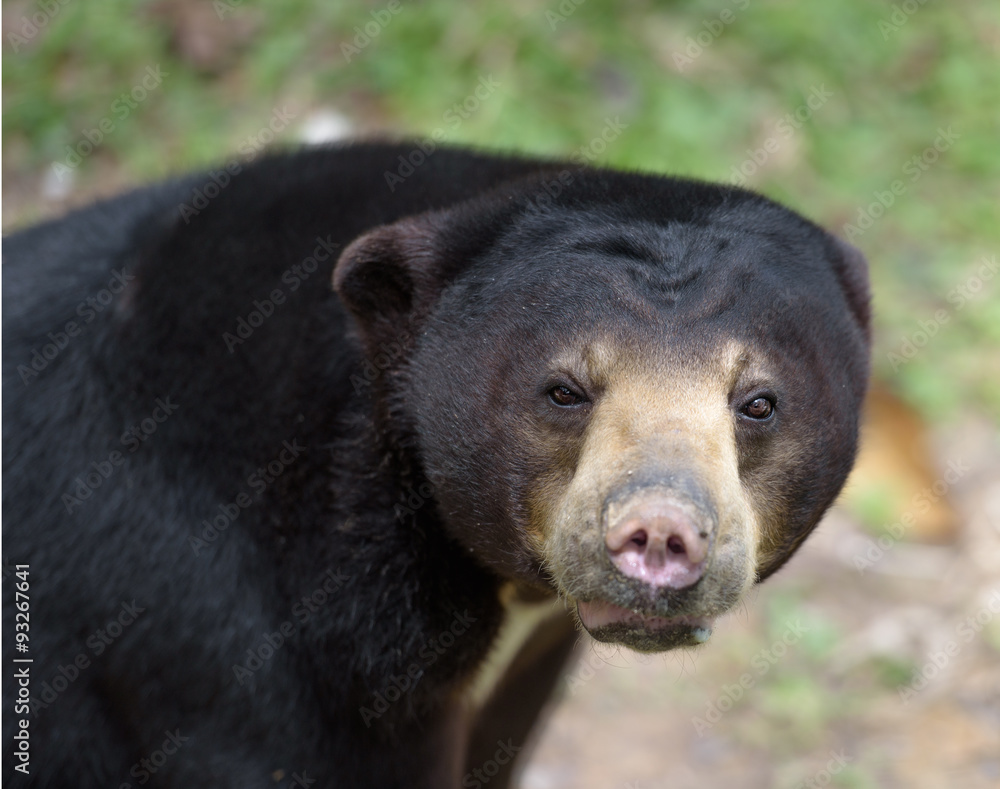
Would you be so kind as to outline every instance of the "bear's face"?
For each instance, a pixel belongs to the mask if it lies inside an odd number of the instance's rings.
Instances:
[[[778,567],[807,535],[837,493],[852,464],[867,370],[864,305],[852,304],[825,238],[793,224],[788,236],[758,230],[748,213],[697,223],[654,223],[578,210],[524,214],[425,306],[408,363],[395,379],[394,407],[411,422],[423,467],[445,526],[478,560],[506,578],[552,587],[571,603],[582,625],[595,637],[649,652],[703,642],[715,618],[734,606],[752,584]],[[421,282],[411,275],[408,299],[392,297],[413,314]],[[410,226],[393,252],[433,233],[425,227],[416,236]],[[376,239],[384,258],[386,237]]]

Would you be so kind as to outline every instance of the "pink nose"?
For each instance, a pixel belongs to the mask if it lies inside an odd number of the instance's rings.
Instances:
[[[610,520],[605,542],[609,555],[614,565],[626,576],[642,580],[656,587],[682,589],[695,583],[703,574],[709,550],[708,532],[698,528],[693,517],[684,509],[668,500],[658,497],[641,501],[626,507],[619,516]]]

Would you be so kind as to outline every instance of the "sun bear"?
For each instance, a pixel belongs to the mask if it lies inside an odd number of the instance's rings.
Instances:
[[[4,657],[25,679],[5,671],[5,783],[43,787],[503,787],[583,628],[598,639],[652,652],[704,643],[714,623],[792,555],[837,495],[852,465],[868,371],[869,305],[866,264],[860,253],[784,207],[741,188],[536,159],[391,143],[368,143],[284,153],[135,191],[6,237],[4,251]]]

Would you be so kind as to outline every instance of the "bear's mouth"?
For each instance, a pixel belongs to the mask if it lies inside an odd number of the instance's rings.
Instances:
[[[657,652],[685,646],[697,646],[707,641],[712,631],[713,619],[708,617],[686,616],[668,617],[647,615],[601,600],[577,601],[577,611],[580,622],[590,635],[599,641],[619,644],[641,652]]]

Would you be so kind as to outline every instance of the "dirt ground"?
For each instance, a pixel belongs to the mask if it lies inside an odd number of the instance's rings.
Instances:
[[[935,437],[935,452],[943,479],[950,461],[964,472],[947,493],[961,524],[956,542],[942,546],[900,541],[870,553],[872,537],[841,508],[834,509],[788,566],[764,584],[740,612],[721,621],[709,642],[695,651],[651,658],[586,642],[582,662],[566,678],[550,718],[521,777],[520,789],[704,789],[708,787],[773,788],[827,786],[926,789],[1000,787],[1000,446],[994,426],[972,419]]]

